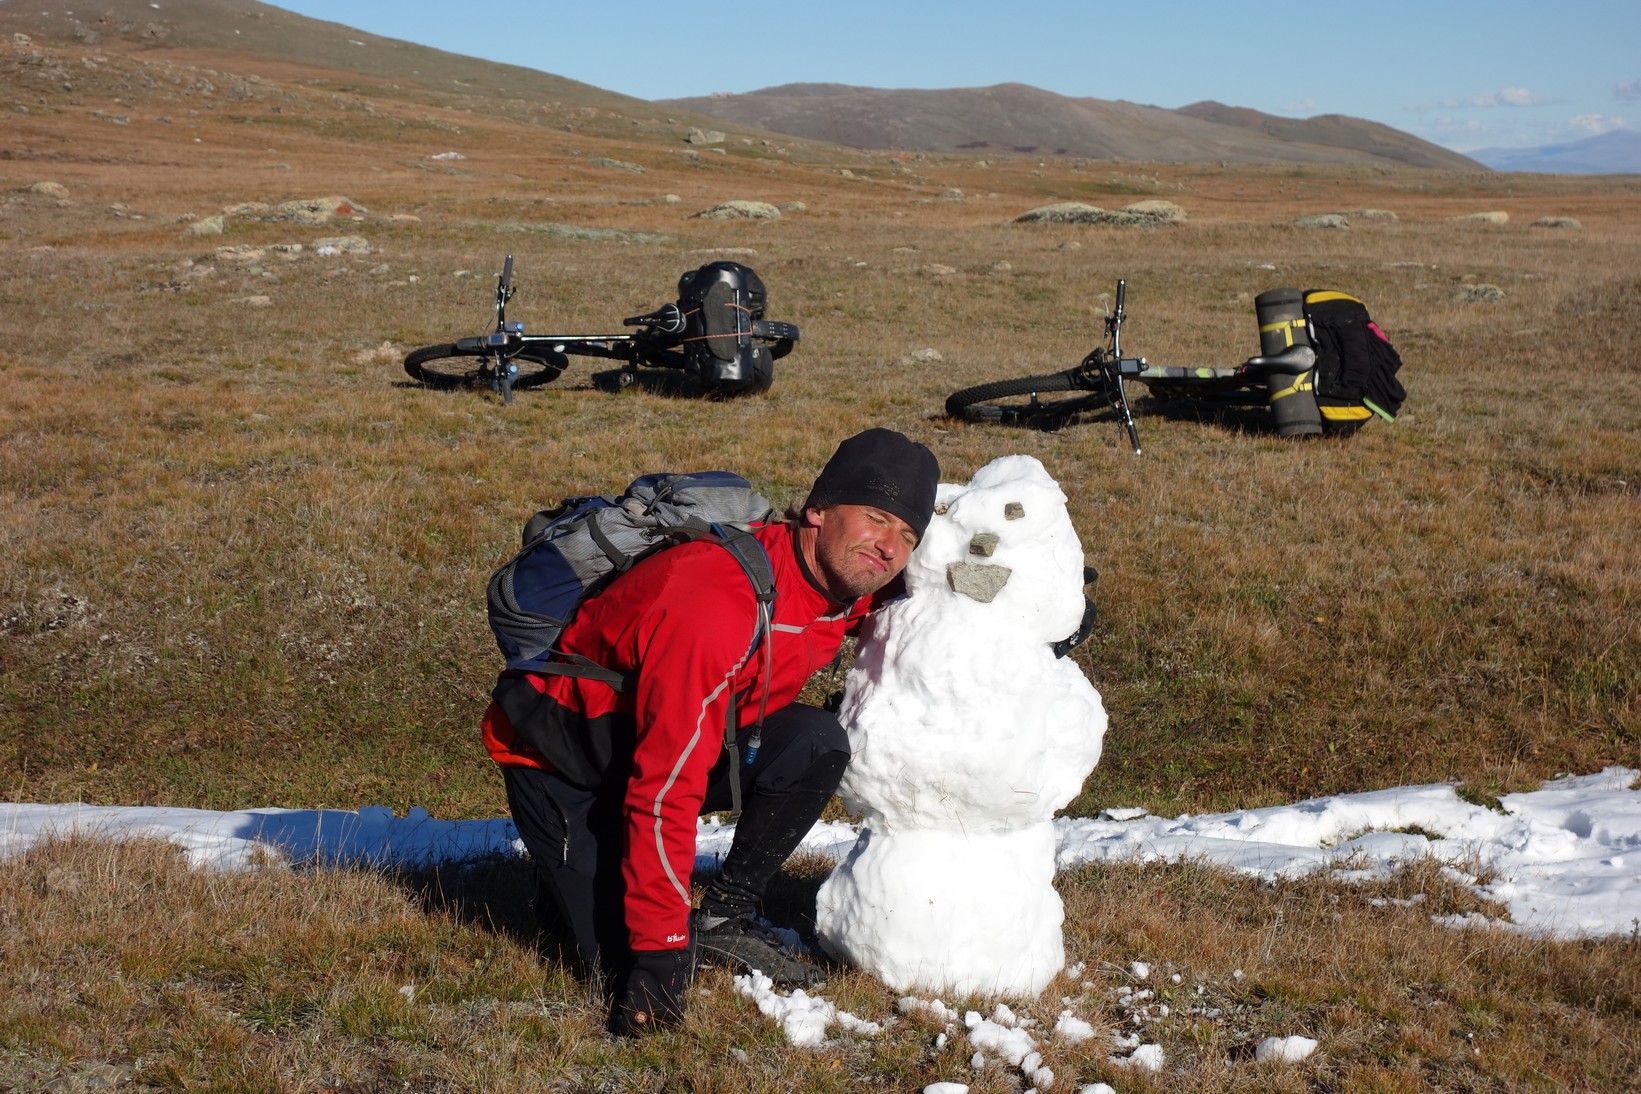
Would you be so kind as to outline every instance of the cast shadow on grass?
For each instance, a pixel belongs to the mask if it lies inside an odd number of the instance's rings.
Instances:
[[[573,967],[575,963],[560,952],[556,944],[544,936],[535,910],[536,876],[529,858],[511,855],[490,855],[463,863],[447,863],[396,870],[392,876],[428,914],[450,915],[467,927],[501,936],[543,957]],[[815,942],[816,893],[832,868],[831,860],[822,856],[796,855],[770,883],[761,913],[774,924],[797,931],[811,952],[819,952]],[[696,871],[691,883],[697,894],[715,875],[715,871]]]
[[[1146,397],[1145,402],[1135,407],[1135,424],[1143,436],[1147,419],[1198,423],[1232,434],[1275,434],[1275,426],[1268,410],[1261,407],[1218,405],[1188,400],[1162,400]],[[1116,412],[1107,406],[1072,410],[1068,412],[1038,412],[1017,417],[1008,415],[997,421],[969,423],[971,428],[991,427],[1046,432],[1057,432],[1071,427],[1120,425]],[[953,420],[943,412],[929,416],[930,422],[948,422]]]
[[[617,368],[592,373],[585,383],[574,383],[567,377],[559,382],[559,387],[577,390],[595,390],[613,395],[629,389],[670,398],[693,399],[728,398],[710,391],[697,378],[682,372],[665,369],[644,369],[626,373]],[[433,387],[413,378],[390,380],[390,386],[402,390],[431,390],[452,395],[492,394],[488,383],[454,384],[444,387]],[[516,390],[521,394],[528,394],[533,388]]]
[[[712,388],[690,373],[677,369],[662,367],[649,367],[630,370],[613,369],[594,372],[590,378],[590,388],[609,393],[617,393],[629,389],[670,398],[727,402],[756,396],[762,392],[757,390],[725,391]]]
[[[514,855],[489,855],[473,860],[398,869],[391,876],[430,914],[448,914],[464,925],[505,937],[524,947],[540,949],[539,932],[534,907],[536,881],[534,867],[528,858]]]
[[[1142,428],[1145,418],[1155,418],[1175,422],[1192,422],[1213,427],[1224,432],[1274,435],[1276,431],[1274,420],[1268,408],[1242,405],[1221,405],[1187,399],[1159,399],[1147,396],[1142,406],[1144,410],[1135,418]]]

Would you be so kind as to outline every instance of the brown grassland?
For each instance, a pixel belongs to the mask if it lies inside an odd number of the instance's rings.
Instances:
[[[15,44],[0,44],[0,768],[8,800],[239,808],[420,806],[445,819],[500,816],[506,803],[475,729],[497,662],[483,619],[484,580],[539,504],[662,468],[735,467],[780,503],[802,490],[842,435],[883,423],[931,445],[952,481],[1009,452],[1036,455],[1064,487],[1097,582],[1101,627],[1076,654],[1111,712],[1106,755],[1071,812],[1134,804],[1165,814],[1249,807],[1397,784],[1454,781],[1481,803],[1558,774],[1641,763],[1641,365],[1641,180],[1358,168],[1129,164],[860,153],[755,135],[692,153],[680,125],[567,101],[469,112],[383,81],[215,54]],[[607,1041],[596,1001],[530,947],[519,863],[411,877],[342,872],[197,874],[167,848],[64,842],[0,860],[0,1089],[400,1090],[908,1090],[959,1077],[977,1091],[1017,1090],[1018,1071],[980,1070],[915,1017],[816,1052],[790,1050],[775,1027],[713,971],[684,1026],[636,1045]],[[1070,957],[1087,965],[1023,1010],[1051,1026],[1065,1000],[1104,1031],[1137,1028],[1117,996],[1135,959],[1181,974],[1147,1029],[1170,1059],[1157,1076],[1113,1068],[1106,1039],[1043,1048],[1061,1089],[1103,1080],[1122,1090],[1616,1090],[1641,1084],[1641,953],[1637,937],[1570,943],[1432,925],[1430,914],[1478,909],[1477,899],[1424,866],[1383,885],[1341,888],[1320,879],[1266,885],[1187,865],[1085,869],[1061,875]],[[1341,288],[1365,299],[1405,359],[1406,411],[1345,441],[1289,442],[1260,431],[1262,414],[1170,414],[1140,398],[1141,458],[1105,420],[1040,433],[953,423],[940,410],[954,388],[1071,366],[1098,338],[1101,296],[1128,278],[1127,348],[1162,363],[1230,365],[1258,349],[1252,296],[1274,286]],[[800,324],[804,338],[765,397],[721,403],[598,388],[585,358],[553,384],[515,397],[422,390],[399,367],[406,349],[486,329],[494,273],[509,252],[519,264],[512,316],[540,329],[594,333],[669,299],[680,272],[718,256],[746,260],[769,284],[772,317]],[[1190,219],[1168,230],[1016,224],[1014,215],[1054,200],[1116,206],[1155,196],[1180,203]],[[229,217],[222,236],[189,235],[188,225],[232,205],[341,194],[356,208],[324,227]],[[840,973],[826,995],[863,1018],[888,1019],[896,997],[866,975]],[[1260,1037],[1292,1032],[1320,1039],[1317,1055],[1284,1069],[1251,1060]],[[690,214],[731,198],[802,204],[778,220],[709,221]],[[1395,212],[1336,232],[1294,227],[1298,215],[1369,209]],[[800,918],[821,866],[794,862],[778,901]],[[317,254],[315,238],[361,235],[371,254]],[[1532,227],[1545,216],[1576,217],[1582,229]],[[1466,301],[1471,285],[1496,285],[1503,299]],[[1499,209],[1506,225],[1448,219]]]

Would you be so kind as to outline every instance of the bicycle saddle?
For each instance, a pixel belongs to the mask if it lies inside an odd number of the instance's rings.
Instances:
[[[682,310],[674,303],[668,303],[648,314],[622,319],[623,326],[649,326],[661,333],[670,334],[683,333],[686,325]]]
[[[1262,377],[1274,374],[1301,374],[1315,366],[1316,354],[1313,348],[1307,345],[1293,345],[1274,355],[1251,357],[1238,368],[1240,374]]]

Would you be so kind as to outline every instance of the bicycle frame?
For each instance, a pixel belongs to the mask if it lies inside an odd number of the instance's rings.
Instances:
[[[1126,279],[1118,279],[1114,306],[1106,315],[1104,324],[1110,347],[1108,354],[1099,346],[1085,358],[1081,367],[1098,376],[1100,385],[1118,420],[1125,428],[1135,455],[1141,455],[1141,446],[1135,421],[1127,399],[1123,380],[1141,375],[1146,363],[1143,357],[1124,359],[1121,352],[1121,327],[1125,317]]]
[[[1153,365],[1142,356],[1123,356],[1122,327],[1126,319],[1126,279],[1118,279],[1113,307],[1107,308],[1104,322],[1105,344],[1092,349],[1077,366],[1057,373],[998,381],[960,390],[947,399],[947,411],[951,416],[1019,424],[1060,422],[1087,411],[1108,407],[1123,426],[1136,456],[1143,452],[1126,384],[1129,380],[1144,383],[1154,398],[1183,398],[1209,405],[1263,404],[1267,397],[1258,375],[1248,370],[1254,361],[1235,368],[1217,368]],[[1089,394],[1067,398],[1042,400],[1039,395],[1081,391]],[[1028,401],[1011,405],[1008,400],[1024,397]]]
[[[513,389],[531,387],[555,379],[566,366],[566,354],[620,361],[613,378],[618,388],[637,382],[639,365],[670,369],[697,380],[708,395],[719,397],[766,392],[774,377],[774,362],[789,353],[801,336],[796,325],[763,318],[765,289],[752,270],[729,262],[711,263],[679,279],[680,303],[668,303],[649,313],[621,320],[627,332],[590,334],[526,333],[524,324],[506,317],[513,294],[513,257],[508,254],[495,287],[493,328],[487,333],[414,349],[405,358],[405,369],[414,379],[437,386],[488,385],[510,403]]]
[[[640,356],[638,346],[644,335],[627,333],[603,335],[526,334],[522,322],[506,320],[506,306],[516,291],[511,282],[514,257],[508,254],[498,281],[495,297],[495,329],[488,335],[459,339],[455,345],[463,349],[486,349],[505,359],[518,355],[529,346],[541,346],[556,352],[624,360],[637,364]]]

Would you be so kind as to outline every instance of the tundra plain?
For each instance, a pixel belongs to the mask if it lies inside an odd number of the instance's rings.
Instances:
[[[743,471],[778,504],[801,493],[841,436],[886,424],[930,445],[954,481],[1006,452],[1036,455],[1063,486],[1097,581],[1100,627],[1075,654],[1111,712],[1106,755],[1071,811],[1205,812],[1406,783],[1457,781],[1478,801],[1615,763],[1641,768],[1641,438],[1641,180],[1363,167],[1189,164],[860,152],[732,128],[717,143],[689,143],[701,119],[598,102],[438,96],[381,76],[176,46],[5,40],[0,50],[0,766],[11,800],[234,807],[424,807],[438,817],[495,817],[506,804],[475,730],[497,663],[483,617],[484,584],[532,511],[565,495],[616,489],[640,471],[724,466]],[[684,1027],[635,1046],[604,1040],[597,1003],[528,945],[525,879],[515,862],[426,876],[192,875],[167,850],[66,843],[0,862],[0,1089],[110,1080],[137,1089],[289,1090],[912,1089],[962,1073],[975,1091],[1015,1090],[1017,1071],[972,1072],[915,1020],[819,1053],[798,1053],[714,972]],[[1054,987],[1037,1006],[1050,1026],[1062,996],[1082,995],[1116,1032],[1132,1017],[1112,1000],[1134,959],[1185,970],[1223,1005],[1154,1022],[1169,1068],[1151,1076],[1114,1067],[1105,1040],[1050,1056],[1061,1081],[1153,1090],[1621,1089],[1641,1081],[1641,970],[1636,937],[1568,943],[1434,926],[1429,913],[1476,907],[1440,870],[1416,868],[1387,886],[1261,885],[1190,867],[1147,866],[1063,874],[1070,948],[1097,987]],[[1129,282],[1125,348],[1166,364],[1231,365],[1258,351],[1253,296],[1273,286],[1337,288],[1361,297],[1404,357],[1405,411],[1346,440],[1286,441],[1264,431],[1264,411],[1198,415],[1137,398],[1142,457],[1109,420],[1040,432],[950,422],[941,404],[959,386],[1070,367],[1099,340],[1102,306],[1120,276]],[[404,376],[405,351],[489,328],[494,275],[508,253],[518,265],[510,316],[544,332],[600,333],[671,298],[680,272],[721,257],[751,264],[769,285],[770,315],[803,329],[767,396],[719,402],[600,387],[590,360],[505,406],[489,392],[431,392]],[[1113,208],[1153,198],[1179,204],[1186,219],[1160,229],[1014,223],[1028,209],[1069,200]],[[1283,1069],[1250,1059],[1259,1035],[1292,1031],[1321,1039],[1314,1058]],[[828,989],[853,1013],[885,1018],[895,999],[869,978],[842,973]],[[800,919],[820,866],[795,862],[777,902]],[[733,199],[784,206],[780,218],[715,220],[693,215]],[[1332,212],[1349,228],[1302,228],[1297,219]]]

